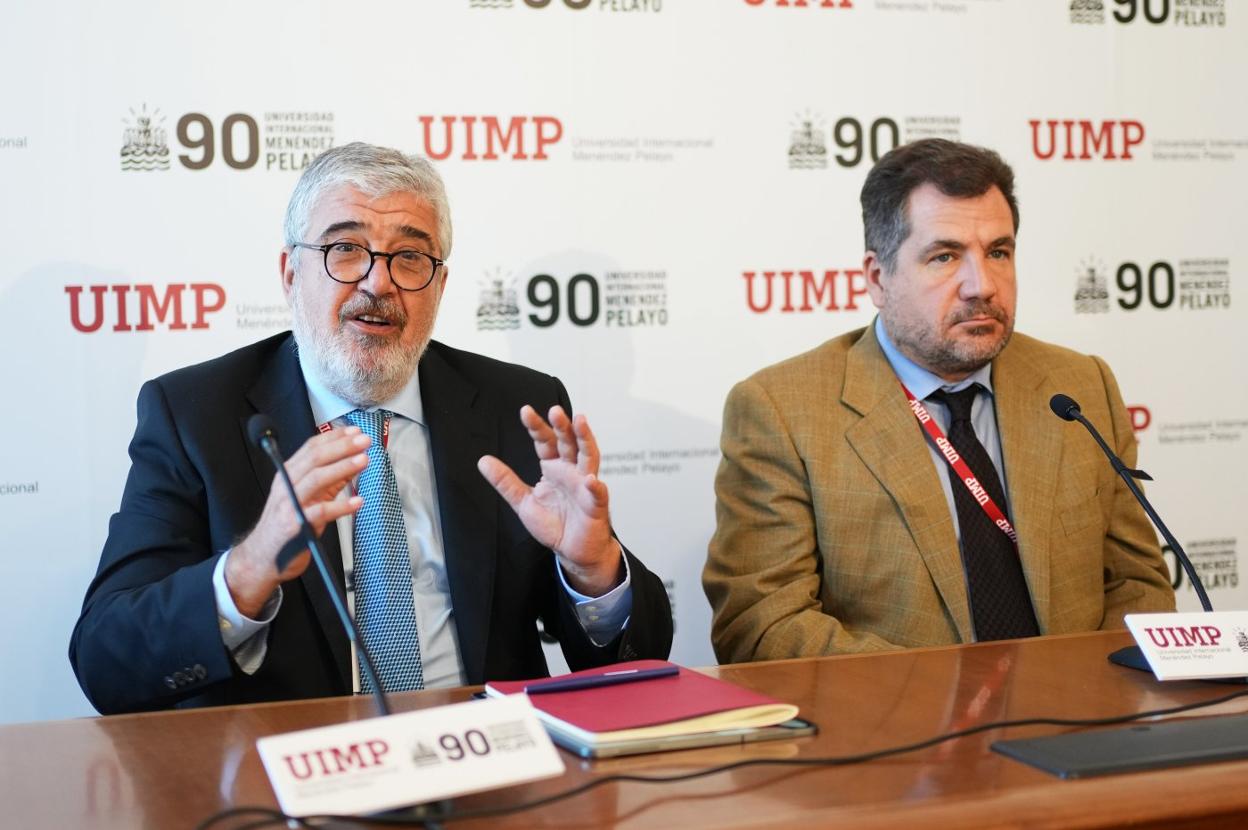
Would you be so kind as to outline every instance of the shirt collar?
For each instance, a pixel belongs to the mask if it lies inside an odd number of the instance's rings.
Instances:
[[[360,408],[330,391],[301,359],[300,366],[308,392],[309,401],[315,422],[319,425],[336,421],[352,411]],[[423,403],[420,390],[419,372],[413,372],[407,383],[395,396],[375,407],[368,407],[369,412],[373,409],[384,409],[423,425]]]
[[[956,383],[948,383],[937,375],[918,365],[903,354],[890,339],[881,320],[877,315],[875,322],[875,332],[882,351],[897,376],[918,400],[923,400],[936,391],[942,389],[947,392],[959,392],[974,383],[980,384],[992,395],[991,363],[985,365],[963,380]]]

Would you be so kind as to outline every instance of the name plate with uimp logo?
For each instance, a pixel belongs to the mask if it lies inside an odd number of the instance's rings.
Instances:
[[[1248,612],[1130,614],[1125,617],[1126,623],[1158,680],[1210,679],[1248,676]]]
[[[293,816],[370,813],[560,775],[565,767],[525,695],[469,702],[261,738],[256,745],[283,812]]]

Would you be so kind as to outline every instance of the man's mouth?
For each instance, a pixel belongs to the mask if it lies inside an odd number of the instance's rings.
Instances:
[[[355,330],[373,334],[387,334],[401,328],[405,321],[404,315],[396,309],[386,307],[381,303],[358,303],[355,308],[343,308],[342,315],[343,322],[350,323]]]
[[[959,313],[953,314],[952,325],[983,326],[995,323],[1005,324],[1004,315],[997,309],[990,306],[981,306],[977,308],[966,309]]]

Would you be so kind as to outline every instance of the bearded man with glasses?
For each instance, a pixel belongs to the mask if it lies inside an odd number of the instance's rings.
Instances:
[[[610,525],[607,487],[597,478],[600,452],[584,415],[573,418],[566,390],[554,377],[431,341],[451,247],[450,211],[442,181],[428,161],[357,142],[329,150],[304,171],[288,204],[280,263],[282,287],[292,311],[292,331],[150,381],[140,391],[129,478],[70,644],[70,660],[87,697],[103,713],[338,695],[373,689],[333,611],[330,589],[344,595],[378,667],[378,681],[387,692],[546,675],[537,622],[557,638],[572,669],[669,654],[672,635],[670,608],[661,581],[619,544]],[[304,512],[320,538],[337,584],[325,587],[303,549],[279,572],[278,553],[299,542],[295,511],[262,452],[248,440],[246,423],[256,412],[270,415],[285,446],[298,448],[286,463]]]

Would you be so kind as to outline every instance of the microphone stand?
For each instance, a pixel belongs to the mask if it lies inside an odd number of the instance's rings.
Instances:
[[[376,672],[372,657],[336,586],[320,548],[318,539],[304,513],[278,447],[275,434],[266,416],[257,414],[248,421],[249,432],[253,433],[254,440],[267,455],[284,483],[297,516],[302,537],[309,551],[350,641],[359,653],[364,671],[375,692],[374,698],[380,716],[389,716],[392,712]],[[298,545],[288,545],[279,554],[276,565],[280,573],[298,551]]]
[[[1098,444],[1137,501],[1171,548],[1197,594],[1204,612],[1211,612],[1213,608],[1203,584],[1190,559],[1137,485],[1135,479],[1154,480],[1143,470],[1129,468],[1111,449],[1093,425],[1083,416],[1077,403],[1066,395],[1058,394],[1051,399],[1050,406],[1055,414],[1067,421],[1077,421],[1085,427]],[[1138,646],[1130,646],[1112,653],[1108,659],[1116,664],[1144,671],[1152,671]]]
[[[376,671],[372,657],[332,578],[316,536],[303,511],[292,482],[285,467],[272,423],[268,417],[258,413],[248,420],[248,431],[253,440],[267,455],[284,483],[299,521],[300,532],[331,598],[335,610],[348,636],[361,658],[363,669],[374,690],[374,699],[380,716],[389,716],[392,712]],[[438,830],[442,827],[441,818],[449,812],[452,802],[447,798],[371,814],[379,818],[399,819],[422,823],[427,829]],[[279,552],[275,566],[280,573],[298,553],[301,547],[293,541]]]

